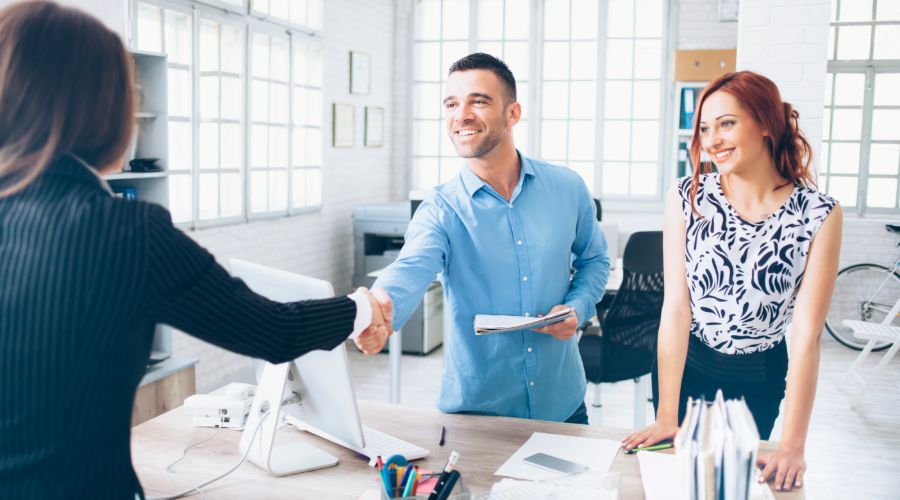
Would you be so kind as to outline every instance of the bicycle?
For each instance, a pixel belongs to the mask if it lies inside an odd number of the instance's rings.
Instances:
[[[825,325],[828,332],[840,343],[855,350],[862,350],[866,344],[866,340],[857,339],[850,328],[843,326],[842,320],[851,319],[877,323],[883,323],[885,317],[900,296],[900,254],[891,267],[870,263],[855,264],[841,269],[838,273],[832,297],[832,304],[827,316]],[[884,227],[888,232],[900,237],[900,225],[888,224]],[[889,346],[891,342],[880,342],[874,346],[873,351],[883,350]],[[900,326],[900,317],[895,317],[891,325]]]

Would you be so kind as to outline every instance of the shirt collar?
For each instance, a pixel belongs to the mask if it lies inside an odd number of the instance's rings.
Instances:
[[[487,185],[487,183],[475,174],[471,169],[467,163],[461,171],[461,175],[462,181],[470,198],[473,198],[478,190]],[[518,183],[519,187],[523,186],[525,176],[535,176],[536,173],[531,159],[522,155],[518,150],[516,151],[520,161],[520,177]]]
[[[58,160],[47,168],[46,174],[51,176],[62,177],[73,180],[96,186],[112,196],[112,191],[109,185],[96,170],[85,161],[79,157],[73,154],[68,154]]]

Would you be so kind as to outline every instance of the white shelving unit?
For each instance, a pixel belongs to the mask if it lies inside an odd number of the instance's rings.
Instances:
[[[138,200],[147,201],[168,207],[169,189],[168,185],[167,100],[167,68],[165,55],[138,51],[131,51],[134,62],[138,108],[136,114],[136,132],[134,141],[127,152],[122,172],[107,175],[104,177],[114,192],[121,192],[129,188],[134,189]],[[152,361],[159,361],[170,357],[172,353],[172,335],[170,327],[158,326],[154,338],[151,356]],[[128,162],[135,158],[156,158],[163,171],[142,173],[128,171]]]
[[[684,89],[695,89],[695,99],[693,103],[694,110],[696,110],[697,100],[701,92],[709,82],[697,81],[678,81],[675,82],[673,123],[674,135],[674,145],[673,149],[674,157],[672,164],[675,168],[674,178],[678,178],[692,173],[692,168],[689,157],[690,142],[693,132],[692,125],[683,122],[686,110]],[[707,156],[703,152],[700,160],[707,161]]]

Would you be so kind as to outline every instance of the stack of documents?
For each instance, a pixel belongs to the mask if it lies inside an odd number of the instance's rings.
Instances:
[[[573,308],[569,307],[555,312],[539,318],[520,316],[491,315],[479,314],[475,316],[474,325],[476,335],[506,332],[529,329],[536,329],[565,320],[576,315]]]
[[[676,453],[676,472],[679,497],[683,500],[747,500],[751,498],[750,489],[755,479],[757,449],[760,438],[753,418],[744,400],[725,400],[719,390],[713,403],[689,400],[684,420],[674,442]]]

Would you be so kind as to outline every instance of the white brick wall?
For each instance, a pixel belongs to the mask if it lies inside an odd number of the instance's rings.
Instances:
[[[395,130],[393,115],[402,78],[395,69],[395,44],[405,26],[400,23],[395,31],[395,0],[373,0],[362,2],[347,0],[326,0],[324,14],[324,53],[325,145],[323,153],[323,209],[317,212],[245,224],[194,231],[189,234],[222,262],[234,257],[324,279],[333,283],[337,294],[350,290],[353,267],[351,210],[354,205],[389,201],[404,196],[405,167],[396,150],[404,148],[403,132]],[[199,391],[210,390],[249,367],[249,360],[177,332],[173,339],[173,348],[178,356],[197,356],[201,361],[197,368],[197,386]],[[354,104],[355,108],[355,146],[351,148],[331,148],[331,106],[334,102]],[[349,95],[349,53],[352,49],[371,55],[372,71],[371,95]],[[363,148],[363,112],[366,105],[383,107],[385,111],[385,146],[381,148]],[[403,142],[399,148],[394,140]]]
[[[718,17],[718,0],[674,0],[678,11],[678,49],[716,49],[735,48],[737,44],[737,22],[719,22]]]

